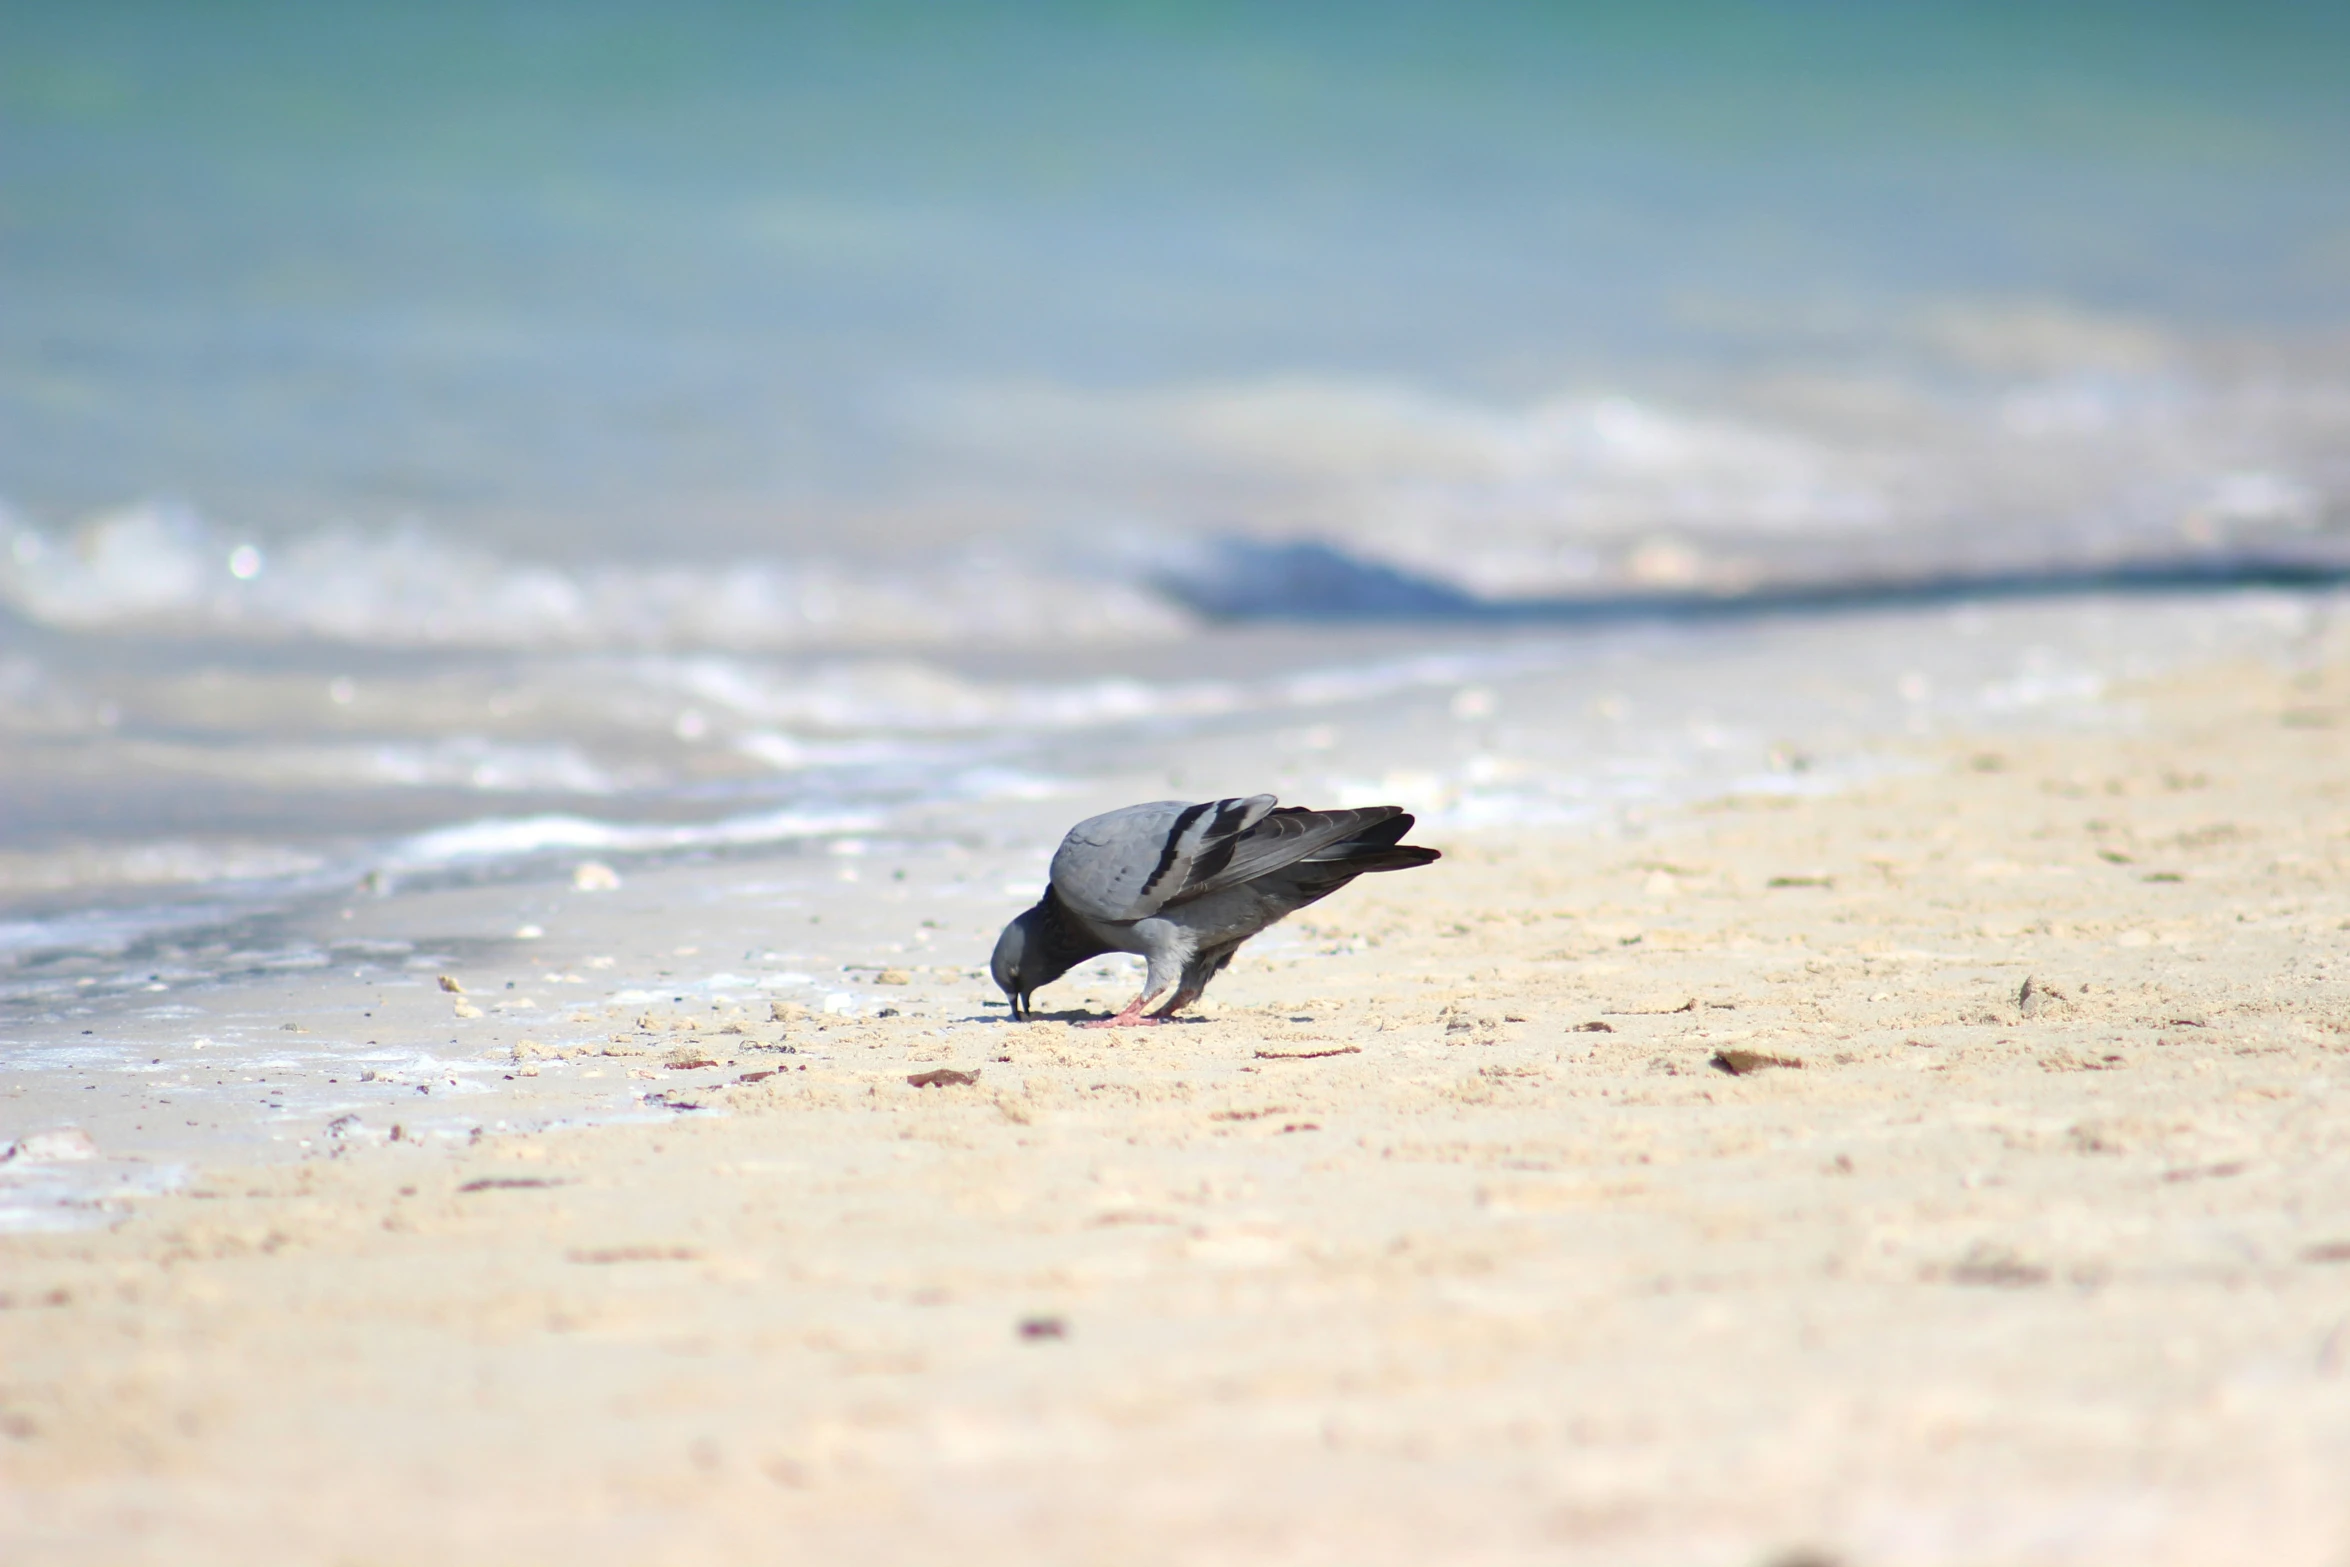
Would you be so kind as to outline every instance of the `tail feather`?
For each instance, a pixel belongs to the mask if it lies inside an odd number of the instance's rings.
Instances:
[[[1314,862],[1351,861],[1365,851],[1395,846],[1416,823],[1415,816],[1392,807],[1382,807],[1395,813],[1364,827],[1358,832],[1307,857]]]
[[[1277,880],[1299,908],[1343,887],[1361,874],[1405,869],[1425,865],[1441,858],[1439,851],[1424,846],[1371,844],[1341,855],[1336,845],[1327,854],[1296,862],[1266,880]]]
[[[1342,863],[1345,869],[1358,874],[1412,868],[1431,863],[1441,858],[1440,851],[1420,845],[1383,846],[1371,852],[1349,856]]]

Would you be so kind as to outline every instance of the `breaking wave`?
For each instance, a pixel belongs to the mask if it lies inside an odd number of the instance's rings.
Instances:
[[[1166,599],[1135,585],[1022,570],[975,551],[954,552],[927,567],[883,574],[826,562],[746,562],[715,567],[605,563],[573,567],[518,562],[411,528],[377,535],[330,528],[270,549],[221,531],[186,506],[152,501],[89,520],[62,537],[0,520],[0,602],[35,624],[80,631],[146,630],[268,638],[301,637],[396,648],[562,649],[703,647],[766,652],[810,648],[1129,641],[1178,635],[1189,619]]]

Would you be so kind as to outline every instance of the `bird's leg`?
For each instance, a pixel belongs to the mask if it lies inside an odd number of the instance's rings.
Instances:
[[[1165,1021],[1164,1016],[1145,1016],[1144,1009],[1153,998],[1170,990],[1183,975],[1182,960],[1179,955],[1171,959],[1164,953],[1157,953],[1149,958],[1140,994],[1120,1012],[1111,1018],[1092,1021],[1079,1026],[1092,1028],[1154,1025]]]
[[[1109,1018],[1092,1020],[1076,1025],[1085,1028],[1098,1028],[1154,1025],[1166,1021],[1164,1015],[1145,1015],[1143,1009],[1153,994],[1146,991],[1131,1002],[1119,1013]]]
[[[1169,1000],[1143,1021],[1151,1022],[1169,1022],[1178,1010],[1196,1001],[1204,990],[1204,983],[1199,985],[1186,985],[1176,990]]]
[[[1180,983],[1168,1000],[1152,1015],[1155,1021],[1171,1021],[1175,1013],[1198,1000],[1209,982],[1227,966],[1238,945],[1237,941],[1219,950],[1211,949],[1196,956],[1183,967],[1180,974]]]

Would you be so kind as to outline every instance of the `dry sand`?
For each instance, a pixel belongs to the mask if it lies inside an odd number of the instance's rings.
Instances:
[[[2233,668],[2139,692],[2140,726],[1922,754],[1920,770],[1838,798],[1729,800],[1661,827],[1646,842],[1508,833],[1456,839],[1438,869],[1364,882],[1307,915],[1312,944],[1242,957],[1202,1022],[1112,1035],[1047,1023],[942,1033],[920,1017],[833,1025],[741,1069],[774,1074],[683,1098],[727,1113],[448,1147],[397,1143],[202,1177],[106,1231],[0,1239],[0,1558],[12,1563],[1766,1563],[2344,1563],[2350,1541],[2350,672]],[[969,1086],[909,1086],[940,1066],[977,1075]]]

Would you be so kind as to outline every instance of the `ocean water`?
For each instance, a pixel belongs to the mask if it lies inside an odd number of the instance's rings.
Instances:
[[[2302,656],[2325,638],[2350,555],[2350,12],[2294,5],[1147,6],[94,5],[0,5],[0,1038],[34,1075],[50,1034],[331,948],[330,911],[473,884],[564,885],[580,863],[798,865],[816,846],[871,837],[1033,856],[1059,819],[1114,788],[1404,800],[1446,832],[1530,822],[1600,830],[1723,788],[1837,788],[1948,727],[2126,722],[2113,683],[2204,656]]]

